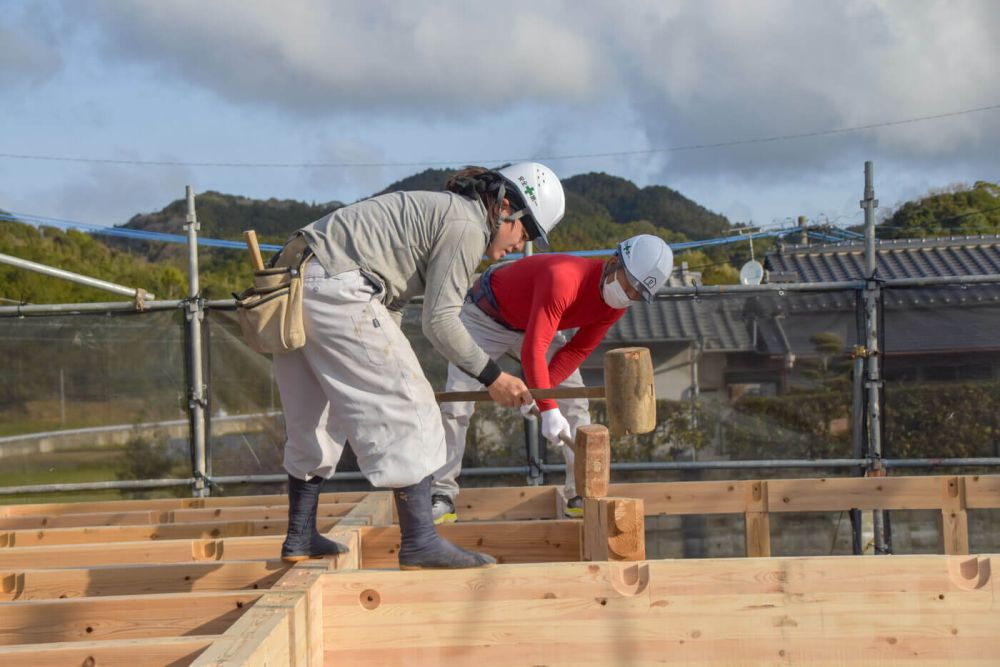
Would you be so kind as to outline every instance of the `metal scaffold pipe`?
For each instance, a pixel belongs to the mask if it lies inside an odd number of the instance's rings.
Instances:
[[[138,299],[154,300],[155,296],[139,288],[133,288],[79,274],[23,259],[0,253],[0,263],[7,264],[19,268],[66,280],[87,286],[92,287]]]
[[[877,273],[878,269],[875,245],[875,212],[879,202],[874,198],[873,163],[866,160],[864,167],[864,197],[860,203],[865,219],[865,272],[866,284],[863,292],[865,335],[865,384],[867,392],[866,431],[868,447],[867,457],[873,462],[868,472],[869,476],[880,476],[886,474],[882,459],[880,395],[881,382],[878,316],[882,292]],[[874,510],[872,516],[872,529],[876,554],[889,553],[884,513],[880,510]]]
[[[194,479],[193,492],[196,497],[203,497],[209,494],[206,484],[207,477],[205,412],[206,396],[203,375],[202,336],[202,322],[204,315],[204,305],[200,295],[198,260],[197,232],[200,228],[195,212],[194,194],[191,186],[186,186],[187,214],[185,227],[188,240],[189,287],[186,313],[189,329],[188,352],[190,372],[189,377],[189,404],[191,431],[191,445]]]

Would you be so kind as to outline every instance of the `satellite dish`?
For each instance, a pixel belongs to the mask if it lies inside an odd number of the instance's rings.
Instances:
[[[755,260],[751,260],[744,264],[740,271],[740,282],[744,285],[757,285],[761,284],[764,274],[763,266]]]

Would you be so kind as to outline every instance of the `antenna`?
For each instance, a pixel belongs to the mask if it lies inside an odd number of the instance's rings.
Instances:
[[[744,285],[759,285],[762,281],[764,273],[763,266],[755,260],[752,240],[753,236],[752,232],[748,232],[748,237],[751,259],[743,265],[740,271],[740,282]]]

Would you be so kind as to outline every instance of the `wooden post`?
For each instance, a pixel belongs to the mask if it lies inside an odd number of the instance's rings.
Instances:
[[[610,478],[610,470],[611,456],[609,431],[604,425],[592,424],[577,429],[574,451],[575,455],[574,466],[577,494],[584,498],[601,498],[607,495]]]
[[[745,487],[746,491],[745,532],[746,556],[751,557],[767,557],[771,555],[770,544],[767,485],[767,481],[747,481]]]
[[[583,559],[587,561],[636,561],[645,559],[644,508],[643,499],[623,498],[584,498],[584,534]]]
[[[944,551],[946,555],[969,555],[968,519],[966,508],[966,500],[965,477],[947,477],[942,479],[942,519]]]

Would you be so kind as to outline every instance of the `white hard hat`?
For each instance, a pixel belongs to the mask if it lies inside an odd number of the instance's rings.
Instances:
[[[544,165],[533,162],[520,162],[496,171],[504,178],[509,192],[513,191],[525,207],[511,218],[521,219],[529,236],[543,251],[548,249],[547,233],[563,218],[565,210],[565,196],[560,180],[553,171]]]
[[[667,283],[673,267],[673,256],[669,245],[657,236],[646,234],[641,234],[625,240],[619,243],[616,251],[632,283],[640,292],[647,303],[652,301],[657,291]]]

